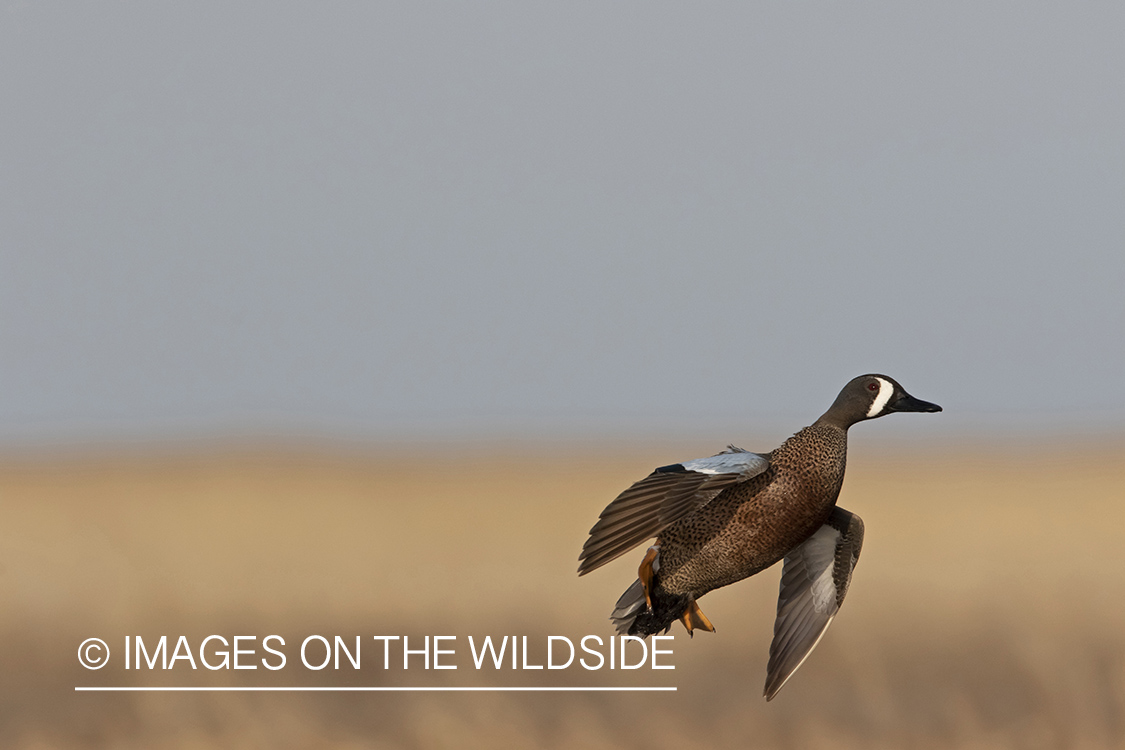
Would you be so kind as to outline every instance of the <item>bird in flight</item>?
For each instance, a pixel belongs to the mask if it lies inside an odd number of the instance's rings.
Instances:
[[[655,536],[656,541],[643,556],[637,579],[619,599],[611,617],[619,634],[645,636],[667,630],[679,619],[691,635],[696,628],[713,632],[714,628],[697,603],[704,594],[753,575],[784,559],[778,603],[764,693],[771,700],[816,646],[840,608],[859,557],[864,527],[860,517],[835,505],[844,479],[848,429],[856,423],[898,412],[941,412],[941,406],[911,397],[897,381],[885,375],[868,374],[849,381],[826,413],[769,453],[754,453],[731,446],[715,456],[660,467],[624,491],[603,510],[580,554],[578,575],[589,573]]]

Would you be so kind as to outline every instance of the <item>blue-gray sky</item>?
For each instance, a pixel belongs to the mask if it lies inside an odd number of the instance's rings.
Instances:
[[[1125,10],[1120,4],[933,3],[232,3],[2,3],[0,17],[0,440],[7,443],[289,432],[367,437],[648,434],[759,424],[801,426],[821,412],[849,377],[886,371],[918,396],[946,405],[944,428],[1011,429],[1060,423],[1125,429]]]

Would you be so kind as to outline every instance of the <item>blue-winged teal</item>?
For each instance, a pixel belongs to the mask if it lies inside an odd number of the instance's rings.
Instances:
[[[638,579],[622,594],[611,616],[619,633],[643,636],[668,630],[678,618],[691,634],[694,629],[715,630],[695,601],[708,592],[753,575],[785,558],[764,695],[770,700],[811,652],[840,608],[861,549],[864,525],[858,516],[835,506],[844,479],[848,428],[855,423],[895,412],[940,412],[940,406],[913,398],[891,377],[871,373],[848,382],[827,412],[768,454],[751,453],[732,446],[715,456],[661,467],[620,494],[601,514],[580,554],[579,575],[591,572],[654,536],[657,540],[643,558]]]

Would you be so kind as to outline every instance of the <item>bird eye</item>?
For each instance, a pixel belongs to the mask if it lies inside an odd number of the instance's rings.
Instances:
[[[876,382],[872,382],[868,384],[867,389],[872,392],[873,392],[877,391],[879,387],[877,383]]]

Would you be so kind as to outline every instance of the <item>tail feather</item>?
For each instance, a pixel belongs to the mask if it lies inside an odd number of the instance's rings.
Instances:
[[[610,616],[617,633],[622,635],[629,634],[637,616],[647,608],[643,586],[638,578],[619,598],[613,611]]]
[[[692,602],[691,597],[684,595],[673,595],[657,591],[653,601],[653,609],[647,606],[643,587],[638,577],[620,597],[610,617],[614,624],[617,633],[623,635],[646,636],[662,632],[667,633],[675,621],[682,616]]]

